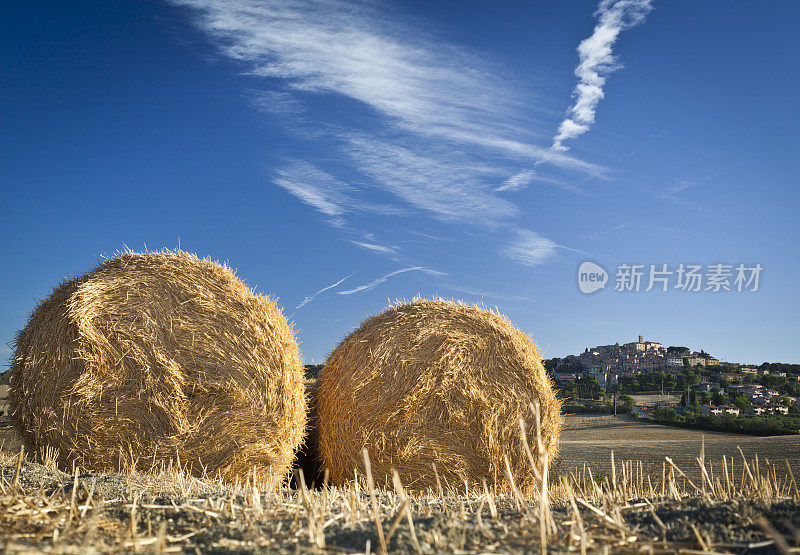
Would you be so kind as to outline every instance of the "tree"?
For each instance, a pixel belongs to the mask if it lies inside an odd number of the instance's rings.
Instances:
[[[670,422],[675,422],[677,419],[677,412],[673,408],[667,407],[658,407],[653,413],[653,418],[659,421]]]
[[[600,395],[600,385],[594,377],[588,374],[586,374],[577,378],[575,384],[575,392],[578,397],[593,400],[598,399]]]
[[[550,359],[545,359],[543,362],[545,369],[549,371],[555,372],[560,363],[562,359],[557,357]]]
[[[631,396],[627,395],[621,395],[618,400],[620,404],[618,409],[622,412],[628,413],[633,411],[635,401]]]
[[[691,350],[687,347],[683,346],[669,346],[667,349],[668,353],[673,354],[688,354]]]
[[[567,381],[565,382],[559,382],[559,390],[560,388],[562,398],[566,398],[571,397],[575,395],[575,383]]]
[[[711,390],[711,402],[716,405],[726,405],[730,403],[730,400],[727,394],[719,388],[717,386]]]
[[[736,396],[733,400],[733,404],[742,411],[749,409],[751,405],[751,402],[748,396],[740,392],[740,394]]]

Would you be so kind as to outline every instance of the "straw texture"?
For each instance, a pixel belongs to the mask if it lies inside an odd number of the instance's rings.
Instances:
[[[139,253],[126,252],[104,263],[86,275],[64,282],[34,310],[26,327],[17,335],[9,392],[12,417],[29,450],[58,449],[58,463],[102,470],[129,468],[146,469],[158,464],[178,464],[195,475],[206,473],[235,481],[252,476],[261,481],[282,480],[302,439],[306,421],[306,402],[301,365],[296,340],[280,309],[268,297],[256,296],[228,268],[184,252]]]
[[[419,300],[398,304],[365,321],[361,327],[345,338],[330,356],[321,373],[316,402],[318,409],[318,436],[320,455],[334,485],[365,473],[362,450],[367,447],[375,482],[391,484],[392,468],[397,470],[404,484],[417,491],[444,488],[482,487],[482,480],[506,490],[504,455],[508,457],[512,476],[520,490],[533,491],[539,484],[532,461],[547,452],[551,461],[556,452],[561,428],[560,405],[533,343],[501,315],[473,306],[441,300]],[[543,453],[538,452],[532,402],[540,403]],[[520,430],[520,418],[524,419],[533,457],[527,457]]]

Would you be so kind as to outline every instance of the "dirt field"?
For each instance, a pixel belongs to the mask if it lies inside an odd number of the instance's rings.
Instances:
[[[658,402],[675,403],[680,402],[680,396],[678,395],[643,394],[631,394],[630,396],[633,398],[636,405],[646,406],[650,407],[655,406]]]
[[[700,456],[701,436],[705,442],[705,458],[716,468],[721,466],[722,457],[733,458],[737,472],[742,471],[741,455],[737,449],[738,445],[750,460],[757,455],[761,461],[766,459],[775,464],[777,473],[782,476],[786,470],[784,460],[788,460],[796,474],[800,473],[800,435],[762,437],[685,429],[637,421],[624,417],[605,415],[570,415],[565,417],[565,427],[562,438],[558,473],[568,473],[574,469],[582,469],[584,463],[592,468],[594,473],[610,474],[611,451],[614,451],[616,461],[629,460],[642,460],[645,472],[660,476],[664,457],[668,456],[691,476],[699,477],[699,468],[695,458]]]

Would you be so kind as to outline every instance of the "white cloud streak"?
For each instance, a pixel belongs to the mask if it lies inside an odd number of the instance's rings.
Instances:
[[[355,187],[306,162],[300,161],[294,161],[277,171],[273,182],[324,215],[331,217],[330,223],[341,227],[345,222],[343,216],[349,212],[367,212],[385,215],[401,215],[405,213],[403,209],[390,205],[381,205],[357,199],[360,191]]]
[[[381,245],[374,243],[365,242],[357,241],[351,241],[351,243],[376,253],[383,254],[395,254],[398,252],[398,248],[396,247]]]
[[[303,301],[295,309],[299,309],[313,301],[318,295],[324,292],[336,287],[351,277],[356,273],[354,271],[353,273],[326,287],[321,289],[312,295],[305,297]]]
[[[529,185],[533,181],[536,174],[535,170],[525,170],[514,175],[507,179],[502,186],[495,190],[499,192],[504,191],[514,191],[523,189]]]
[[[292,95],[286,92],[268,91],[249,91],[246,96],[254,107],[260,111],[271,114],[294,115],[301,114],[304,110],[303,104]]]
[[[622,31],[642,23],[652,8],[650,0],[602,0],[594,16],[599,20],[591,36],[578,45],[579,63],[574,73],[580,80],[574,91],[575,102],[568,111],[568,116],[561,123],[551,148],[555,151],[565,151],[570,148],[562,143],[585,133],[594,122],[598,103],[604,96],[603,88],[608,75],[620,67],[613,53],[612,49]]]
[[[699,184],[695,181],[683,178],[675,179],[673,183],[665,188],[663,192],[662,196],[672,196],[682,192]]]
[[[340,295],[349,295],[370,290],[385,282],[392,277],[404,273],[414,271],[421,271],[430,275],[439,276],[447,275],[445,273],[429,269],[425,267],[418,266],[405,268],[391,272],[380,277],[369,283],[362,285],[350,290],[336,292]]]
[[[480,142],[484,136],[499,137],[519,132],[513,117],[517,93],[472,53],[438,41],[391,14],[379,13],[376,8],[364,2],[333,0],[174,0],[176,4],[194,8],[198,25],[217,40],[217,45],[226,56],[249,65],[252,74],[287,80],[290,88],[311,92],[335,93],[357,100],[409,130],[438,137]]]
[[[342,201],[351,187],[343,182],[309,164],[302,162],[298,162],[286,168],[279,170],[274,182],[307,204],[313,207],[323,214],[330,216],[342,216],[348,210]]]
[[[510,295],[494,293],[495,292],[454,285],[449,285],[444,287],[444,289],[466,294],[482,298],[489,298],[502,301],[513,302],[538,302],[538,300],[530,297],[519,295]]]
[[[554,255],[555,251],[558,246],[555,242],[532,231],[525,229],[517,229],[515,238],[499,250],[500,255],[507,259],[525,266],[533,266],[541,264]]]
[[[395,195],[414,207],[430,214],[443,221],[475,223],[492,226],[516,216],[519,212],[515,205],[494,195],[482,185],[476,174],[495,171],[490,167],[478,168],[468,160],[447,152],[425,152],[386,141],[358,136],[351,136],[347,151],[357,168],[363,173],[373,179],[377,186]]]

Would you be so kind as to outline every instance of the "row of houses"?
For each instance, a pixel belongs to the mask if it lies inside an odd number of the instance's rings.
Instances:
[[[758,415],[772,414],[775,415],[780,414],[785,415],[789,415],[789,407],[775,403],[753,406],[745,412]],[[712,414],[716,415],[723,414],[740,415],[740,409],[734,406],[726,405],[701,405],[701,414],[706,415]]]
[[[706,404],[700,406],[700,413],[703,415],[715,415],[728,414],[739,417],[742,411],[737,407],[730,405],[722,405]],[[759,415],[779,414],[786,415],[790,414],[787,406],[775,403],[761,405],[756,405],[747,410],[745,413]],[[682,413],[684,409],[680,404],[672,403],[659,403],[658,406],[672,408],[678,413]]]

